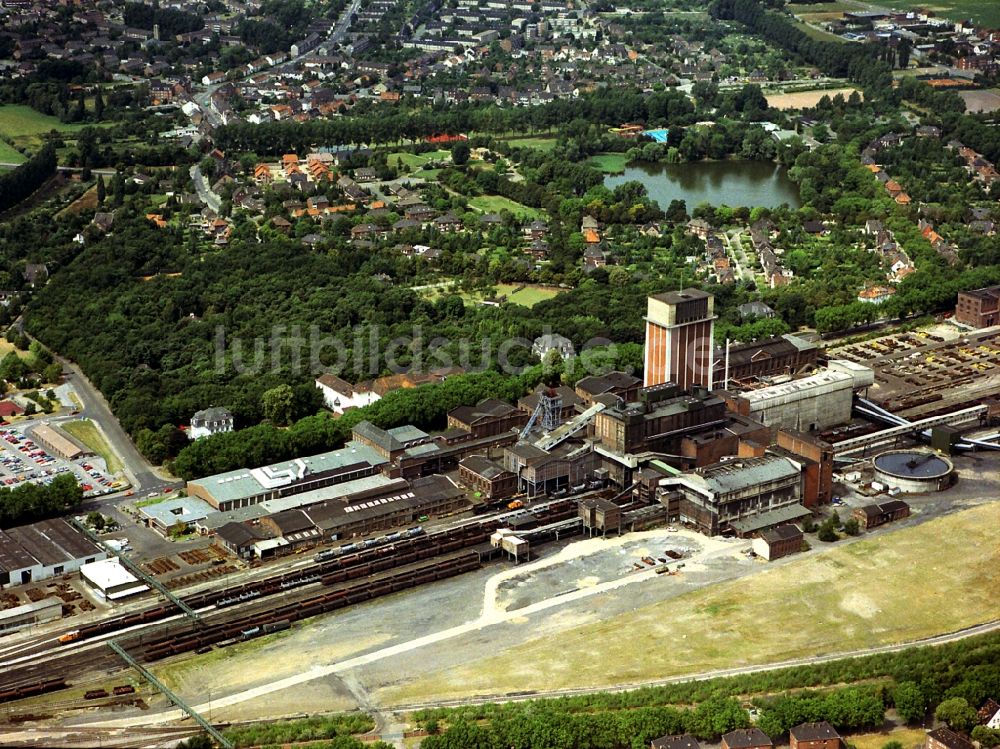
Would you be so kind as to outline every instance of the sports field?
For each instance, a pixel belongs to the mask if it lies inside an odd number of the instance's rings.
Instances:
[[[499,284],[494,287],[498,296],[506,296],[508,302],[529,308],[542,301],[553,298],[561,292],[559,288],[547,286],[527,285],[515,292],[519,285],[513,284]],[[422,294],[428,299],[433,300],[441,296],[455,293],[443,287],[429,288]],[[476,304],[484,300],[484,296],[480,293],[458,292],[459,296],[468,304]]]
[[[499,213],[504,210],[509,211],[515,215],[531,220],[538,218],[542,215],[539,210],[522,204],[501,196],[487,195],[474,197],[469,200],[469,207],[484,213]]]
[[[465,695],[623,684],[719,669],[769,663],[909,641],[994,620],[1000,610],[1000,590],[993,583],[1000,556],[995,530],[1000,524],[1000,503],[995,502],[801,558],[743,578],[703,588],[620,615],[560,631],[558,648],[553,647],[551,633],[489,657],[469,660],[462,667],[427,674],[411,683],[386,689],[387,704]]]
[[[794,109],[814,107],[824,96],[829,96],[831,99],[841,94],[845,99],[855,92],[861,93],[858,89],[851,87],[806,91],[799,91],[788,93],[769,93],[765,95],[769,106],[778,109]]]

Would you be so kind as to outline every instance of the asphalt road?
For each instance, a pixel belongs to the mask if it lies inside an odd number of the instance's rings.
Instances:
[[[221,198],[210,189],[205,180],[198,165],[193,165],[190,170],[191,177],[200,200],[218,214],[221,206]]]
[[[104,397],[75,364],[61,357],[55,357],[63,365],[64,373],[79,397],[83,406],[78,416],[91,419],[99,425],[110,446],[120,457],[125,467],[125,472],[131,483],[136,494],[175,488],[179,482],[168,482],[156,474],[152,466],[140,453],[114,416]],[[116,499],[116,495],[109,495],[84,504],[103,504]]]

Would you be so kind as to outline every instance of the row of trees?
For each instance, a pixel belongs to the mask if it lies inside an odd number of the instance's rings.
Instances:
[[[0,527],[5,527],[33,522],[42,519],[64,515],[76,509],[82,500],[82,491],[75,477],[68,473],[56,476],[48,485],[24,483],[14,488],[0,487]]]
[[[43,184],[55,174],[57,163],[55,149],[51,144],[46,144],[33,156],[27,161],[11,171],[0,174],[0,212],[6,211],[32,195]]]

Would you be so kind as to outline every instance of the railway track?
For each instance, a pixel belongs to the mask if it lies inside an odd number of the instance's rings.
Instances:
[[[577,516],[577,498],[550,501],[536,507],[463,522],[443,531],[353,553],[268,578],[184,597],[184,603],[205,613],[202,623],[191,623],[174,604],[162,603],[145,610],[103,620],[80,628],[71,643],[60,645],[48,641],[49,650],[41,652],[29,663],[0,666],[0,703],[63,689],[93,673],[113,674],[124,665],[101,641],[129,629],[115,639],[137,660],[147,662],[226,645],[284,629],[304,619],[480,568],[479,556],[468,549],[482,543],[512,515],[532,516],[532,526],[539,527]]]

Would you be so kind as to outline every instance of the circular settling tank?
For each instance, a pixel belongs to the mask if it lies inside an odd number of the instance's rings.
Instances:
[[[941,490],[950,485],[954,467],[950,460],[930,451],[918,450],[892,450],[879,455],[873,460],[875,471],[874,480],[906,493],[918,493]]]

